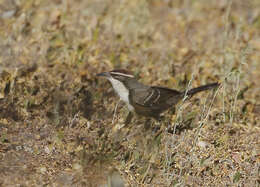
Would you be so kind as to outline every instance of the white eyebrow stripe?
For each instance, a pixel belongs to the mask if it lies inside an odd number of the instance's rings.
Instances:
[[[111,72],[111,74],[115,75],[119,75],[133,78],[135,77],[132,75],[122,73],[118,72]]]

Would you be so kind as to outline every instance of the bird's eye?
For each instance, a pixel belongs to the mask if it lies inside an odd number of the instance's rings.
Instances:
[[[123,78],[120,76],[114,76],[115,79],[120,80]]]

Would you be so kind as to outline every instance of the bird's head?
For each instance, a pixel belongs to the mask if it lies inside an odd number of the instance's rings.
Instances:
[[[129,71],[124,69],[116,69],[111,71],[105,72],[103,72],[96,75],[102,77],[103,77],[111,81],[116,80],[122,82],[122,83],[130,79],[131,79],[135,78],[132,72]]]

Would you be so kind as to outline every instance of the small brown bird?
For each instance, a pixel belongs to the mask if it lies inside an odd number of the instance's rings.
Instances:
[[[209,84],[188,90],[182,92],[168,88],[156,86],[151,86],[145,85],[139,82],[138,81],[131,72],[123,69],[118,69],[112,71],[100,73],[96,76],[100,76],[104,77],[110,81],[114,89],[119,96],[121,101],[122,99],[127,105],[130,112],[127,118],[132,118],[132,112],[136,112],[138,114],[143,116],[152,117],[156,119],[160,119],[160,114],[169,108],[175,106],[180,100],[186,96],[190,97],[199,92],[215,88],[220,84],[216,83]]]

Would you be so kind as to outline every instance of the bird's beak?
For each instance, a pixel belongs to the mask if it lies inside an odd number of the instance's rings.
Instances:
[[[109,77],[110,75],[110,73],[108,72],[104,72],[97,74],[97,76],[102,77]]]

